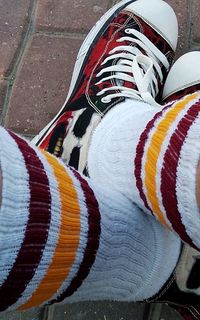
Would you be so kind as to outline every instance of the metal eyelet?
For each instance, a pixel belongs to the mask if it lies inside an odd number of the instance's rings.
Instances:
[[[105,103],[109,103],[111,101],[109,100],[105,97],[103,97],[102,99],[101,97],[101,102]]]

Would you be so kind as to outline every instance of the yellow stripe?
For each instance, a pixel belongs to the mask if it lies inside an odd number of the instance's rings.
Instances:
[[[173,123],[176,119],[180,112],[193,100],[200,96],[197,94],[192,94],[174,105],[166,114],[164,118],[160,122],[157,127],[151,139],[151,142],[148,148],[146,157],[145,166],[145,177],[144,181],[147,192],[147,197],[151,205],[152,211],[157,217],[164,225],[168,226],[164,213],[160,209],[159,201],[156,190],[157,163],[162,146],[165,139],[168,131]]]
[[[52,167],[57,181],[61,199],[61,223],[58,241],[51,264],[50,264],[46,274],[29,301],[19,308],[20,311],[37,306],[50,299],[58,290],[68,275],[74,262],[79,243],[80,231],[80,209],[78,201],[77,193],[73,185],[73,181],[67,173],[63,166],[58,162],[56,158],[41,150],[41,151],[45,156],[47,160]]]

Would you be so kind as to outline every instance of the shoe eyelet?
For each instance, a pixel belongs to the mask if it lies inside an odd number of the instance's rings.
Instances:
[[[109,103],[110,102],[107,98],[106,100],[106,97],[102,97],[104,98],[101,98],[101,102],[105,103]]]
[[[125,29],[125,33],[130,34],[130,29]]]

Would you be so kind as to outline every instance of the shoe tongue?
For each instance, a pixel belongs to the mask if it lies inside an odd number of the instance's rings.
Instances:
[[[114,75],[119,75],[119,78],[115,78],[110,80],[103,81],[102,83],[98,85],[98,91],[100,91],[105,88],[112,88],[114,86],[119,87],[119,90],[116,89],[115,91],[113,90],[107,91],[107,94],[112,94],[116,92],[119,92],[121,87],[128,88],[132,89],[137,90],[137,86],[133,83],[122,79],[120,79],[120,73],[123,73],[118,71],[114,73],[116,74]],[[110,73],[108,73],[103,75],[103,78],[112,74]],[[130,73],[129,75],[133,77],[133,74]],[[118,63],[122,59],[118,60],[117,64],[120,64]]]
[[[113,86],[113,84],[116,86],[121,87],[137,90],[137,88],[136,84],[135,84],[131,82],[126,80],[120,79],[120,75],[123,72],[118,72],[118,71],[114,73],[116,74],[114,75],[119,76],[119,78],[113,79],[114,80],[110,81],[110,85]],[[120,65],[122,63],[123,59],[118,59],[118,62],[117,60],[116,65]],[[134,78],[132,73],[125,73],[128,75],[132,77],[134,82]]]
[[[116,85],[121,87],[121,86],[130,88],[135,89],[136,87],[136,85],[128,81],[127,81],[120,79],[120,72],[117,72],[114,74],[119,75],[119,79],[118,77],[115,81]],[[116,64],[119,65],[120,65],[123,60],[124,59],[119,59]],[[129,73],[128,75],[132,77],[133,77],[133,81],[134,79],[133,74]]]

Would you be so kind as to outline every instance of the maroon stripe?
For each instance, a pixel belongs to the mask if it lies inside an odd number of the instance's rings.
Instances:
[[[99,241],[101,230],[101,226],[100,224],[101,218],[99,210],[99,206],[94,194],[92,190],[85,179],[83,179],[79,173],[74,170],[72,170],[74,174],[80,182],[85,196],[87,209],[88,209],[88,224],[89,230],[88,228],[87,242],[85,251],[84,256],[78,271],[76,275],[72,281],[67,289],[55,300],[50,302],[50,304],[56,302],[60,302],[66,298],[70,296],[81,286],[83,282],[87,277],[93,264],[94,264],[96,257],[96,253],[99,247]]]
[[[164,108],[154,116],[154,117],[147,125],[140,137],[140,139],[136,149],[136,156],[134,162],[135,167],[134,174],[136,178],[136,185],[138,189],[140,196],[143,201],[146,208],[153,214],[152,209],[149,207],[146,196],[143,190],[142,171],[142,160],[143,158],[145,145],[149,137],[150,132],[153,127],[154,127],[155,123],[162,115],[167,109],[171,108],[172,104],[170,104]]]
[[[37,267],[40,262],[45,245],[47,240],[49,227],[51,216],[50,206],[51,204],[51,198],[48,179],[45,172],[42,162],[41,162],[33,149],[23,140],[12,132],[8,131],[12,138],[14,139],[22,153],[29,176],[30,199],[29,210],[29,216],[22,245],[15,262],[6,280],[0,288],[0,311],[4,311],[18,300],[21,296],[34,275]]]
[[[164,156],[163,163],[163,167],[161,173],[161,191],[163,200],[163,204],[165,208],[167,216],[171,223],[174,230],[178,233],[182,240],[186,242],[192,246],[196,248],[187,233],[185,227],[182,222],[180,213],[178,209],[178,203],[176,193],[177,168],[180,157],[180,153],[184,142],[188,132],[194,121],[198,117],[200,110],[200,106],[198,102],[189,109],[186,115],[182,118],[170,140],[168,148]]]

